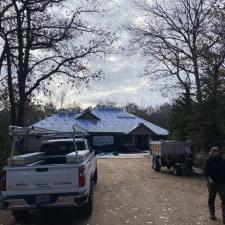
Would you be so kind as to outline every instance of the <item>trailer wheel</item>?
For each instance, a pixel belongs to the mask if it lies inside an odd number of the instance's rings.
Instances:
[[[177,166],[173,167],[173,175],[177,176],[181,176],[182,174],[181,168]]]
[[[17,221],[23,221],[27,219],[29,215],[29,210],[12,210],[12,213],[14,217]]]
[[[154,166],[154,170],[157,172],[159,172],[161,169],[161,159],[162,158],[159,157],[155,158],[153,166]]]
[[[188,168],[186,171],[185,175],[189,176],[190,175],[193,173],[193,169],[192,168]]]
[[[169,166],[168,164],[167,169],[170,170],[171,168],[170,164]]]
[[[152,158],[152,169],[154,169],[155,159],[154,155]]]
[[[78,211],[81,216],[84,217],[90,217],[92,215],[93,209],[93,194],[92,187],[91,185],[89,194],[88,198],[88,202],[86,204],[79,208],[79,211]]]

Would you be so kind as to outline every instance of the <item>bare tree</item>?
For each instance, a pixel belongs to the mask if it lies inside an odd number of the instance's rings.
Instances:
[[[146,0],[142,0],[134,2],[140,13],[139,18],[137,23],[129,28],[133,36],[134,49],[140,49],[144,56],[150,57],[152,69],[147,73],[156,79],[164,77],[176,77],[179,84],[186,92],[190,92],[191,90],[195,90],[195,95],[198,102],[201,103],[203,99],[202,86],[202,78],[205,73],[203,64],[203,52],[207,44],[207,49],[211,49],[215,47],[218,42],[218,36],[214,34],[210,36],[208,35],[213,31],[211,28],[213,22],[212,17],[213,13],[218,6],[218,0],[171,0],[167,1],[159,0],[150,1]]]
[[[24,125],[26,104],[27,100],[41,90],[47,91],[51,82],[58,80],[61,85],[67,85],[72,83],[74,88],[79,87],[81,83],[88,83],[90,79],[99,79],[102,75],[102,71],[94,71],[89,68],[90,62],[94,56],[103,56],[112,50],[111,45],[114,39],[112,34],[99,26],[91,24],[90,17],[101,12],[97,0],[75,2],[72,9],[66,5],[66,0],[5,0],[0,2],[0,60],[1,88],[7,87],[9,100],[11,109],[11,120],[13,124]]]
[[[211,95],[212,98],[216,99],[219,95],[224,94],[225,90],[224,91],[225,83],[225,31],[224,33],[225,27],[225,13],[224,6],[218,5],[214,9],[211,14],[211,23],[209,23],[207,28],[208,32],[205,36],[205,40],[204,44],[202,48],[202,52],[201,63],[202,69],[205,75],[203,79],[203,95]]]
[[[98,101],[96,105],[97,109],[99,107],[105,107],[107,108],[110,107],[108,108],[113,107],[119,107],[119,106],[118,102],[108,99],[102,100],[102,99]]]

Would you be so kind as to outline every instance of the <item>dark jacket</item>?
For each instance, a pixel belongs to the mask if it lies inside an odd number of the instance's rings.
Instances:
[[[225,159],[221,158],[221,157],[216,159],[210,156],[206,161],[204,167],[204,172],[205,176],[210,176],[214,182],[216,184],[220,185],[224,185],[225,183]]]

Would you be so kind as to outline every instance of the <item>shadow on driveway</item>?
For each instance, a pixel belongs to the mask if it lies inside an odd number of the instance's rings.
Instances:
[[[59,209],[47,209],[37,210],[31,211],[28,219],[18,224],[24,225],[68,225],[87,224],[87,218],[84,218],[79,215],[78,214],[76,210],[72,208],[63,208]],[[15,225],[19,223],[15,220],[13,221],[15,222],[10,225]]]

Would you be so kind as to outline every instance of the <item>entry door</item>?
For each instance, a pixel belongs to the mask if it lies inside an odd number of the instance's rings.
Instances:
[[[136,135],[135,137],[135,141],[136,149],[145,150],[147,150],[149,147],[149,136],[145,135]]]

